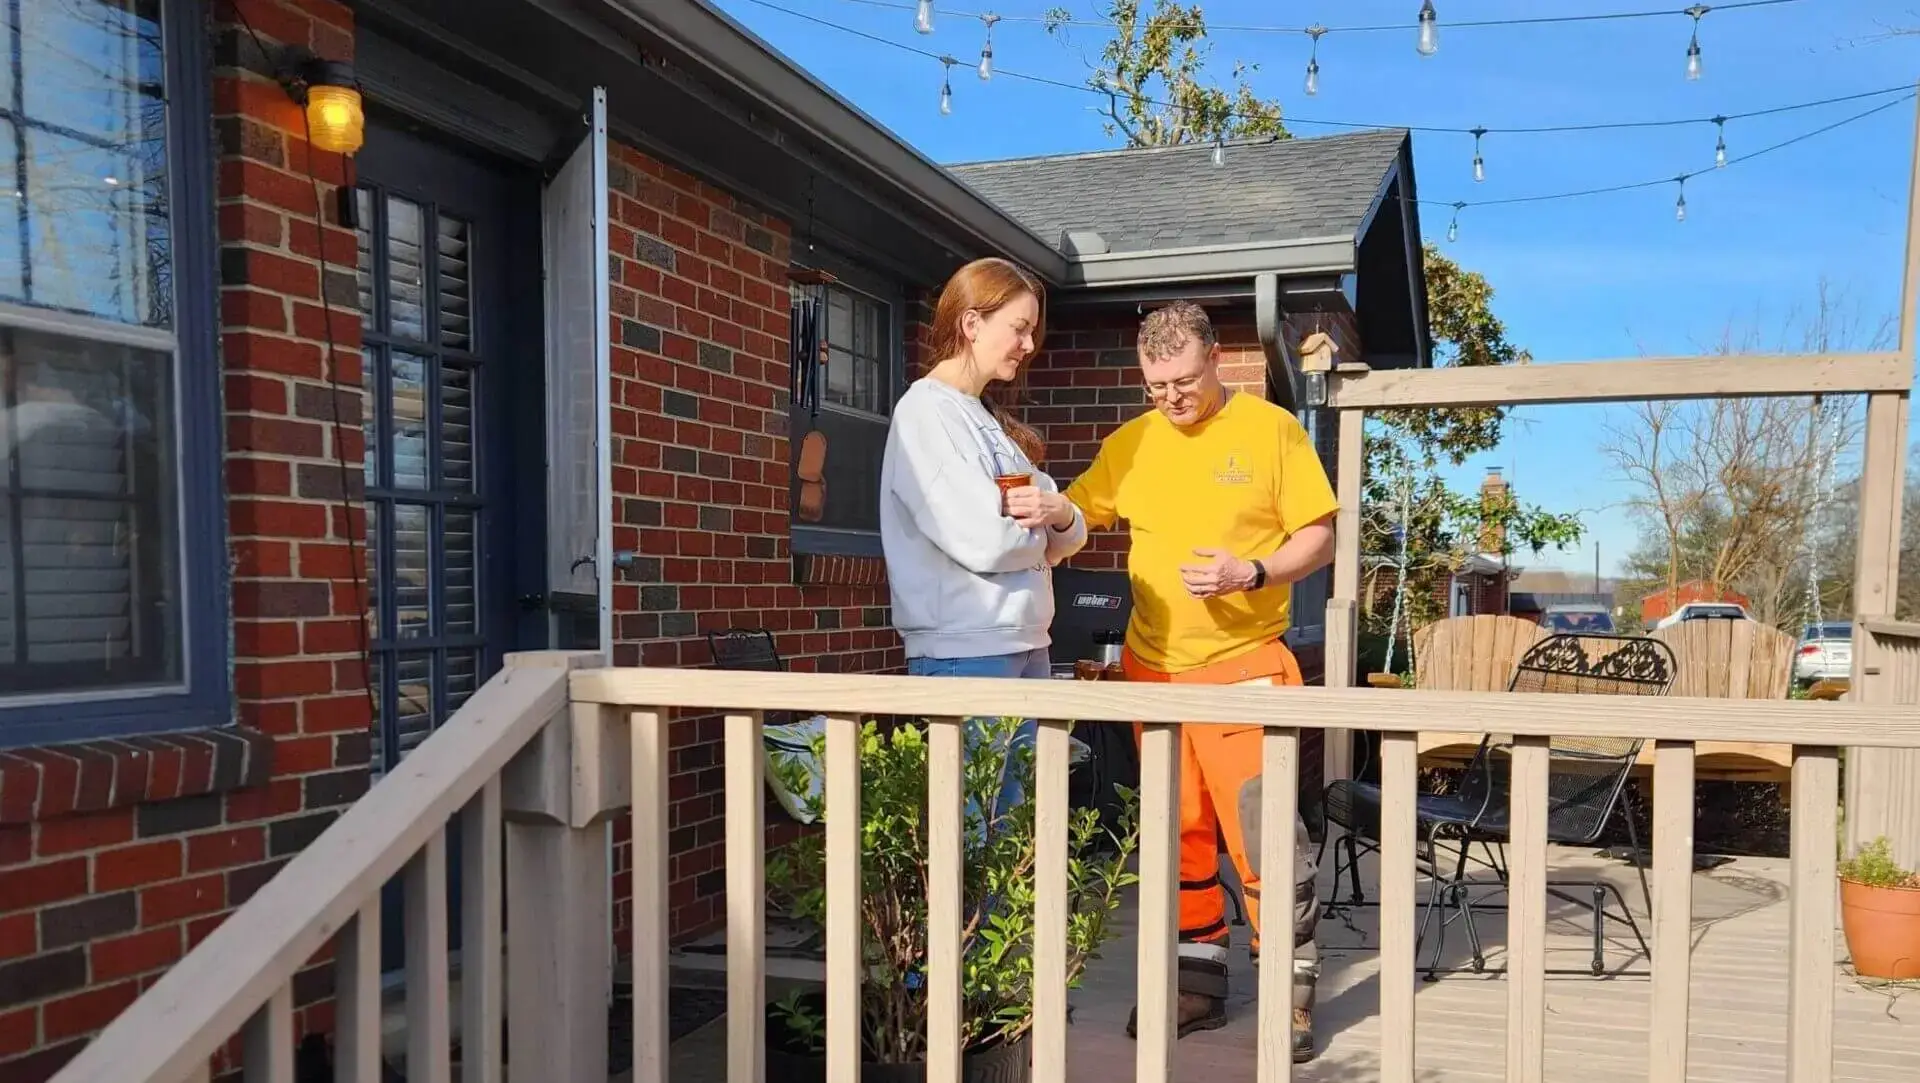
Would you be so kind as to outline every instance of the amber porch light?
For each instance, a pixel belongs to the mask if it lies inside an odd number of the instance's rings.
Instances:
[[[308,66],[306,74],[306,109],[311,145],[319,150],[346,155],[355,154],[364,143],[365,125],[361,94],[355,84],[351,67],[341,62],[315,61]]]

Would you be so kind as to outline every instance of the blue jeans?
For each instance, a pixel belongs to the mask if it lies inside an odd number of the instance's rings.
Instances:
[[[942,659],[922,657],[908,659],[908,672],[910,676],[999,678],[1006,679],[1049,679],[1051,674],[1049,651],[1044,647],[1028,651],[1002,655]],[[1021,780],[1009,769],[1004,775],[1001,789],[994,808],[985,815],[987,822],[1024,801],[1025,795]],[[1017,744],[1032,748],[1037,730],[1036,721],[1028,719],[1016,731],[1008,750]],[[984,723],[976,718],[969,723],[968,748],[975,747],[983,735]],[[971,804],[966,812],[970,818],[981,811]]]

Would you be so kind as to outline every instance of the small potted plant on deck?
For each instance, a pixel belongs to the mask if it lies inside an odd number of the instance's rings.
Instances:
[[[1889,841],[1883,836],[1860,848],[1855,856],[1839,863],[1841,914],[1844,934],[1856,973],[1862,977],[1897,980],[1920,980],[1920,874],[1903,868],[1892,857]]]
[[[979,722],[963,773],[963,1078],[970,1083],[1017,1083],[1030,1077],[1028,1038],[1033,1019],[1034,864],[1033,753],[1029,744],[1011,740],[1021,723],[1015,718]],[[927,846],[928,750],[923,728],[905,724],[885,733],[869,721],[861,733],[862,945],[867,979],[860,993],[863,1076],[865,1083],[921,1083],[926,1075]],[[1094,844],[1101,829],[1094,809],[1076,809],[1069,819],[1068,986],[1076,986],[1084,966],[1114,933],[1109,920],[1134,877],[1126,868],[1137,843],[1137,806],[1128,792],[1126,810],[1104,848]],[[767,1083],[825,1083],[824,993],[792,994],[768,1008]],[[797,918],[825,921],[824,837],[815,832],[769,858],[767,877],[771,901]],[[781,778],[791,792],[808,794],[818,821],[835,814],[806,777]],[[1030,799],[1010,808],[996,808],[1004,771],[1012,773]],[[810,758],[775,759],[776,774],[803,774],[826,758],[817,746]]]

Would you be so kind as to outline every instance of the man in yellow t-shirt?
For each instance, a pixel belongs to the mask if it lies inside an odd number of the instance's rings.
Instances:
[[[1204,310],[1189,302],[1177,302],[1149,313],[1137,335],[1140,366],[1154,408],[1106,437],[1092,466],[1066,492],[1093,530],[1127,521],[1130,533],[1129,574],[1134,599],[1123,658],[1128,680],[1172,683],[1300,685],[1300,670],[1281,639],[1290,624],[1290,584],[1330,562],[1336,497],[1306,432],[1290,413],[1268,402],[1222,386],[1217,336]],[[1224,1026],[1229,934],[1218,862],[1221,841],[1235,865],[1259,958],[1261,727],[1182,726],[1178,1034]],[[1293,924],[1293,1052],[1296,1062],[1313,1056],[1311,1013],[1318,970],[1314,868],[1303,825],[1296,812],[1296,902]]]

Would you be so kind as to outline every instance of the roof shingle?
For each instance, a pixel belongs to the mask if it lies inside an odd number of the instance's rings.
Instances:
[[[954,175],[1052,245],[1059,246],[1065,230],[1096,230],[1115,253],[1352,236],[1362,223],[1408,134],[1398,129],[1303,139],[1227,143],[1223,165],[1212,165],[1212,145],[1196,144],[957,164],[947,167]]]

